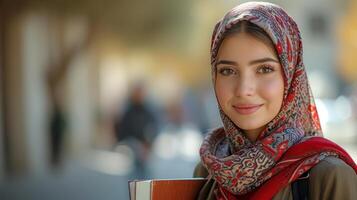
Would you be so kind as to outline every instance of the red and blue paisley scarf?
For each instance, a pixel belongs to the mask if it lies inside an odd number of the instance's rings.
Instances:
[[[356,165],[347,153],[340,147],[327,139],[323,138],[318,115],[305,70],[302,57],[302,45],[300,33],[296,23],[283,9],[274,4],[262,2],[250,2],[239,5],[227,13],[222,20],[217,23],[212,36],[211,53],[212,74],[214,74],[216,58],[220,44],[224,38],[224,33],[240,21],[245,20],[253,23],[260,27],[269,35],[275,46],[284,74],[284,95],[282,107],[278,114],[259,135],[257,141],[253,143],[243,133],[223,112],[219,105],[220,113],[224,127],[216,130],[206,136],[200,150],[201,159],[203,164],[218,184],[216,191],[217,197],[228,199],[237,199],[241,197],[245,199],[270,199],[281,189],[289,184],[322,160],[327,156],[336,156],[343,160],[357,171]]]

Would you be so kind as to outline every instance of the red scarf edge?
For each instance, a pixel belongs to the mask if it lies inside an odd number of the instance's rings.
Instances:
[[[244,195],[237,197],[240,199],[260,200],[265,199],[271,199],[283,188],[295,180],[296,179],[288,180],[291,178],[286,175],[291,175],[294,170],[307,158],[313,155],[324,152],[332,152],[337,153],[340,159],[353,168],[357,175],[357,166],[353,160],[345,150],[341,147],[335,143],[325,138],[319,137],[313,137],[305,141],[297,144],[293,146],[284,154],[280,160],[281,161],[297,158],[303,158],[298,161],[292,164],[271,178],[261,186],[254,191]],[[231,197],[234,195],[229,195],[227,196]],[[227,193],[229,191],[223,190]],[[306,171],[310,169],[305,169]]]
[[[320,137],[314,137],[293,146],[282,156],[281,161],[296,158],[301,157],[305,158],[315,154],[327,151],[334,152],[338,154],[340,159],[341,159],[353,168],[357,175],[357,166],[353,160],[345,150],[341,147],[335,143],[327,139]],[[274,197],[281,189],[287,186],[291,182],[288,182],[290,177],[286,177],[286,174],[296,169],[299,164],[303,161],[303,159],[295,163],[289,167],[283,170],[279,173],[270,179],[253,193],[250,199],[254,200],[255,199],[270,199]]]

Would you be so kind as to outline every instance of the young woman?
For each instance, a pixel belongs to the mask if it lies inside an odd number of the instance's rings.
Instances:
[[[318,116],[302,59],[302,44],[300,34],[297,26],[293,19],[280,7],[270,3],[256,2],[250,2],[239,5],[227,13],[222,20],[218,22],[214,29],[211,46],[212,79],[224,127],[215,130],[207,135],[200,149],[201,161],[197,166],[194,173],[194,177],[207,177],[208,181],[202,189],[198,199],[303,199],[357,199],[357,166],[348,154],[340,147],[334,143],[322,137],[321,129]]]

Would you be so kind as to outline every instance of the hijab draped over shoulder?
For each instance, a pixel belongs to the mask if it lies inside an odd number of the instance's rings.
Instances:
[[[321,161],[327,156],[335,156],[343,160],[357,171],[356,165],[347,153],[335,143],[323,138],[318,115],[307,77],[303,61],[303,54],[301,37],[296,22],[280,7],[271,3],[259,2],[249,2],[237,6],[227,13],[216,25],[213,32],[211,44],[211,64],[212,76],[214,76],[218,50],[226,32],[239,22],[244,20],[253,23],[263,29],[270,37],[275,47],[283,71],[284,85],[284,95],[281,109],[275,118],[267,124],[266,128],[259,135],[256,142],[252,142],[244,135],[243,131],[232,122],[218,105],[224,127],[215,130],[206,136],[200,150],[201,161],[208,171],[211,177],[217,181],[218,185],[215,193],[219,196],[242,197],[258,199],[264,194],[265,198],[273,195]]]

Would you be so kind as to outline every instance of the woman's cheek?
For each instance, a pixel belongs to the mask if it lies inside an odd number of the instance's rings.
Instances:
[[[231,99],[234,94],[234,89],[232,85],[229,81],[217,81],[216,84],[215,88],[217,97],[220,105],[224,107],[228,103],[229,99]]]
[[[260,93],[263,98],[269,101],[280,102],[282,101],[284,89],[283,83],[284,84],[282,79],[276,78],[270,78],[272,79],[267,79],[262,81],[259,88],[260,88]]]

